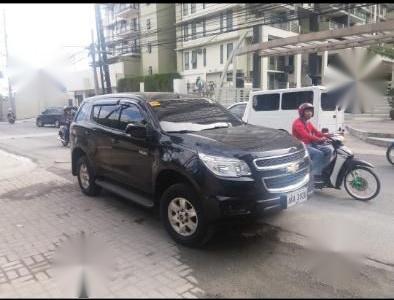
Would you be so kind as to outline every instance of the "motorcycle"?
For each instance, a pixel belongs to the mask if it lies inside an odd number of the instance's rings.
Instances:
[[[353,152],[343,144],[343,135],[334,135],[328,139],[327,143],[332,145],[334,149],[333,156],[329,165],[324,169],[322,174],[323,180],[323,185],[319,185],[315,184],[315,188],[321,189],[324,188],[333,188],[340,189],[343,183],[346,191],[350,196],[358,200],[368,201],[374,198],[379,194],[381,185],[378,177],[372,169],[374,166],[366,161],[360,160],[355,158]]]
[[[15,119],[16,119],[14,114],[12,113],[8,113],[7,115],[7,119],[10,124],[14,124],[15,123]]]
[[[69,143],[69,133],[68,126],[66,125],[62,125],[59,130],[58,134],[58,138],[61,142],[64,147],[68,147],[67,146]]]
[[[387,160],[393,165],[394,165],[394,142],[392,142],[389,146],[386,153]]]

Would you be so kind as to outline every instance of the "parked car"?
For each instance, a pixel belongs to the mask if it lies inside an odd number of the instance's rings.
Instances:
[[[60,125],[64,122],[64,115],[63,108],[59,107],[51,107],[53,108],[48,108],[41,113],[41,114],[37,116],[36,120],[36,124],[39,128],[48,124],[53,125],[59,129]]]
[[[229,111],[239,118],[242,119],[243,116],[248,102],[239,102],[231,105],[227,108]]]
[[[310,160],[303,144],[288,134],[278,130],[245,124],[220,105],[205,98],[167,93],[141,93],[137,94],[110,94],[84,99],[71,126],[70,139],[72,163],[72,174],[78,177],[79,186],[84,194],[91,196],[97,195],[102,188],[106,189],[147,207],[159,206],[165,228],[174,240],[185,245],[200,245],[207,241],[217,221],[238,216],[255,217],[265,212],[279,211],[306,200],[312,191],[309,187]]]

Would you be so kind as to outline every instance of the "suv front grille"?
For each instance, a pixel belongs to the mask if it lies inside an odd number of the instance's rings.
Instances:
[[[299,184],[299,183],[304,181],[305,178],[308,174],[308,168],[305,168],[293,174],[286,174],[279,176],[268,178],[263,178],[263,182],[267,190],[288,188],[287,187]]]
[[[270,169],[276,169],[282,167],[284,165],[298,161],[305,157],[306,154],[304,148],[303,150],[290,154],[274,157],[263,158],[259,158],[254,160],[255,167],[259,170]]]

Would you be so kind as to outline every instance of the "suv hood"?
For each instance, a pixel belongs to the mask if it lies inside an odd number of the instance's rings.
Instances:
[[[303,149],[302,144],[296,139],[287,133],[282,131],[270,128],[246,124],[240,126],[224,128],[220,128],[200,131],[191,133],[179,134],[172,133],[171,136],[175,135],[182,139],[182,144],[205,153],[221,155],[226,154],[231,156],[235,156],[247,154],[254,154],[255,156],[276,155],[284,154],[297,151]]]

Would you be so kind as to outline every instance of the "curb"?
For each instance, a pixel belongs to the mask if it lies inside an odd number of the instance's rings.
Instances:
[[[387,147],[394,141],[394,134],[384,133],[373,133],[354,128],[348,125],[344,125],[350,134],[368,143],[379,146],[388,148]]]

